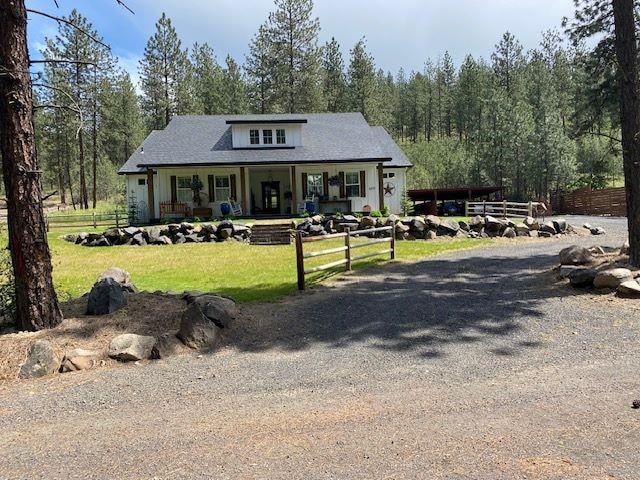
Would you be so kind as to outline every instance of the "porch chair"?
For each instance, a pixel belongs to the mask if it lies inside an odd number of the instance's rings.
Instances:
[[[232,215],[237,217],[238,216],[242,216],[243,214],[243,210],[241,204],[230,198],[229,197],[228,202],[230,206]]]

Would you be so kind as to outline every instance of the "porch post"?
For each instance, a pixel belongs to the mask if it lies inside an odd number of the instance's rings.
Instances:
[[[382,211],[384,210],[384,193],[383,170],[383,164],[379,162],[377,166],[378,180],[379,205],[379,210]]]
[[[154,172],[152,169],[148,169],[147,172],[148,207],[149,217],[149,221],[155,219],[155,207],[154,186],[154,182],[153,178]]]
[[[250,211],[249,213],[246,206],[246,184],[245,171],[245,167],[240,167],[240,202],[242,209],[244,215],[250,215]]]
[[[290,181],[292,197],[291,200],[291,210],[292,216],[297,214],[297,187],[296,168],[292,165],[290,168],[290,173],[291,179]]]

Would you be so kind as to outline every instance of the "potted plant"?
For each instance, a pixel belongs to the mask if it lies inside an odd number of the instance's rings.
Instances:
[[[193,175],[191,183],[191,189],[193,193],[193,201],[194,205],[201,206],[201,200],[200,193],[203,187],[203,183],[200,180],[198,175]]]
[[[331,186],[341,186],[342,183],[340,178],[338,175],[334,175],[328,178],[328,184]]]

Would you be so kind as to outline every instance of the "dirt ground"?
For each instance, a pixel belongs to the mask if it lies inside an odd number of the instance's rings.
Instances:
[[[631,409],[632,400],[640,398],[639,301],[571,289],[550,275],[560,249],[577,238],[514,245],[505,243],[486,248],[450,253],[411,264],[394,264],[345,276],[340,280],[272,304],[241,306],[240,317],[218,350],[204,355],[189,354],[145,363],[71,373],[38,380],[0,384],[0,478],[294,479],[637,479],[639,470],[640,410]],[[607,229],[607,237],[576,239],[580,244],[620,246],[626,233],[623,219],[584,219]]]

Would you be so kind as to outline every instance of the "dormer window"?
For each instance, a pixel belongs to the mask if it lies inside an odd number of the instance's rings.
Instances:
[[[251,129],[249,132],[250,140],[250,144],[253,145],[259,145],[260,143],[259,130],[257,129]]]
[[[269,129],[264,129],[263,132],[263,144],[268,145],[274,144],[273,143],[273,130]]]
[[[285,129],[277,129],[276,132],[276,142],[278,145],[282,145],[286,144],[286,138]]]

